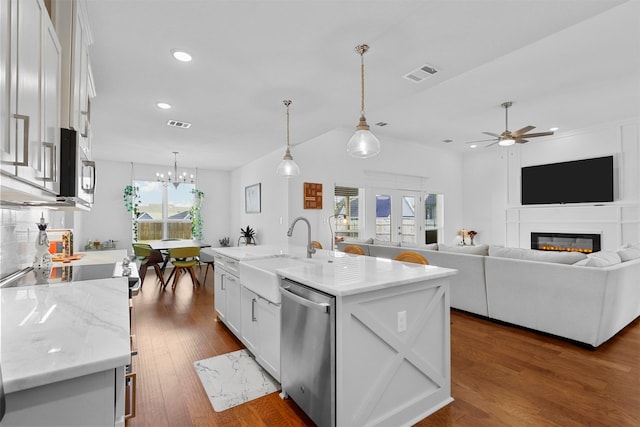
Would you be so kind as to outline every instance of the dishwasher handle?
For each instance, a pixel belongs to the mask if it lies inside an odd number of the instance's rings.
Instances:
[[[309,300],[298,295],[292,291],[289,286],[282,286],[281,289],[283,293],[283,296],[287,297],[300,304],[310,308],[320,310],[324,313],[330,313],[330,304],[326,303],[319,303]]]

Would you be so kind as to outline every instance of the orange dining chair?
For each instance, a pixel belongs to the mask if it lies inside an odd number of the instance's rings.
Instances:
[[[359,255],[365,255],[364,251],[359,246],[355,245],[346,245],[342,250],[342,252],[347,253]]]
[[[317,249],[323,249],[323,248],[320,242],[313,240],[315,241],[311,241],[312,248],[313,247]]]
[[[428,265],[428,261],[425,257],[418,253],[410,251],[406,251],[398,254],[394,259],[398,261],[415,263],[419,264]]]
[[[133,247],[134,253],[139,263],[139,275],[141,282],[140,286],[142,287],[148,268],[153,266],[157,277],[160,280],[161,286],[166,287],[162,270],[160,266],[165,260],[159,250],[153,250],[149,244],[133,243]]]
[[[169,249],[169,256],[174,267],[173,271],[165,284],[165,288],[173,275],[172,289],[175,289],[182,270],[187,270],[191,277],[192,282],[194,286],[199,286],[199,282],[194,270],[194,266],[198,264],[199,260],[198,259],[200,252],[200,247],[184,247],[178,248]]]

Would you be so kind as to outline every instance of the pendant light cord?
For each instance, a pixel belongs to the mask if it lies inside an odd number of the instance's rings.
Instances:
[[[364,44],[356,46],[355,51],[360,54],[361,58],[361,115],[364,116],[365,114],[365,102],[364,95],[365,91],[364,72],[364,53],[369,49],[369,45]]]

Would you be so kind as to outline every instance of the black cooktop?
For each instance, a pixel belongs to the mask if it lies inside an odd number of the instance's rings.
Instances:
[[[52,268],[50,274],[46,278],[42,276],[38,277],[38,274],[42,275],[42,272],[35,270],[30,271],[18,279],[4,286],[9,287],[27,286],[39,284],[50,284],[109,278],[120,276],[120,271],[116,276],[116,263],[112,264],[80,265],[57,266]]]

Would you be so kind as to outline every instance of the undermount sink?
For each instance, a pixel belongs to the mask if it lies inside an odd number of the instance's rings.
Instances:
[[[298,258],[286,256],[274,257],[239,262],[240,280],[245,287],[266,299],[274,303],[279,304],[281,300],[279,289],[280,287],[280,280],[275,270],[284,268],[297,266],[314,261],[303,258]]]

